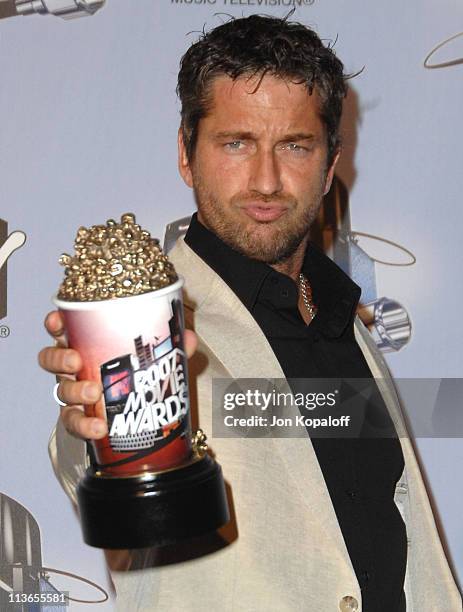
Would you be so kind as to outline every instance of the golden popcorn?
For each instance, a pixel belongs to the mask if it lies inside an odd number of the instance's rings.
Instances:
[[[65,267],[65,277],[59,289],[58,299],[72,301],[92,301],[137,295],[165,287],[175,282],[177,278],[174,268],[162,251],[158,240],[151,237],[150,233],[137,224],[133,213],[122,214],[120,224],[111,218],[103,225],[95,225],[89,228],[82,227],[78,229],[75,241],[75,255],[62,254],[58,262]]]

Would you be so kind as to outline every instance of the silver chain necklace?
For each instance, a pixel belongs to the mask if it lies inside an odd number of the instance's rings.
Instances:
[[[302,273],[299,273],[299,281],[300,289],[303,301],[306,308],[311,318],[312,321],[316,314],[316,309],[312,301],[312,292],[311,287],[308,281]]]

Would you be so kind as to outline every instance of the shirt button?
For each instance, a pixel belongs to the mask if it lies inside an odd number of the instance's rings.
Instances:
[[[350,499],[355,500],[357,497],[357,491],[354,489],[348,489],[345,491],[347,495]]]
[[[339,604],[339,608],[341,612],[348,612],[357,611],[358,609],[358,603],[357,599],[352,596],[345,596],[340,600]]]
[[[363,577],[364,582],[368,582],[370,578],[370,576],[369,572],[365,570],[362,574],[362,579]]]
[[[281,291],[281,295],[286,298],[287,296],[288,298],[289,293],[290,292],[286,289],[284,289]]]

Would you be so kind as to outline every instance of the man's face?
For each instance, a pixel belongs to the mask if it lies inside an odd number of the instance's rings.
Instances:
[[[194,189],[200,221],[230,246],[249,257],[271,264],[284,261],[295,252],[308,233],[309,227],[317,215],[322,198],[331,185],[335,162],[327,168],[327,141],[325,129],[319,117],[317,92],[309,95],[304,85],[292,83],[266,74],[255,91],[259,78],[249,79],[242,77],[234,81],[226,76],[217,77],[212,86],[212,104],[207,116],[199,122],[197,143],[193,159],[188,161],[180,132],[179,137],[179,169],[186,183]]]

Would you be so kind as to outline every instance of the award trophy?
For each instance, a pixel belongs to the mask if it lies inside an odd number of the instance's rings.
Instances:
[[[215,530],[230,520],[221,468],[207,453],[206,437],[200,429],[192,437],[190,419],[186,357],[183,344],[184,325],[182,295],[183,282],[159,247],[159,243],[136,223],[133,214],[122,215],[121,224],[111,219],[106,224],[78,230],[75,246],[76,256],[62,255],[59,262],[65,266],[65,279],[54,302],[63,315],[69,346],[80,352],[84,365],[76,378],[101,382],[104,396],[95,405],[86,407],[86,415],[106,419],[109,432],[103,439],[91,442],[94,457],[76,491],[84,540],[88,545],[111,549],[123,549],[166,545]]]

